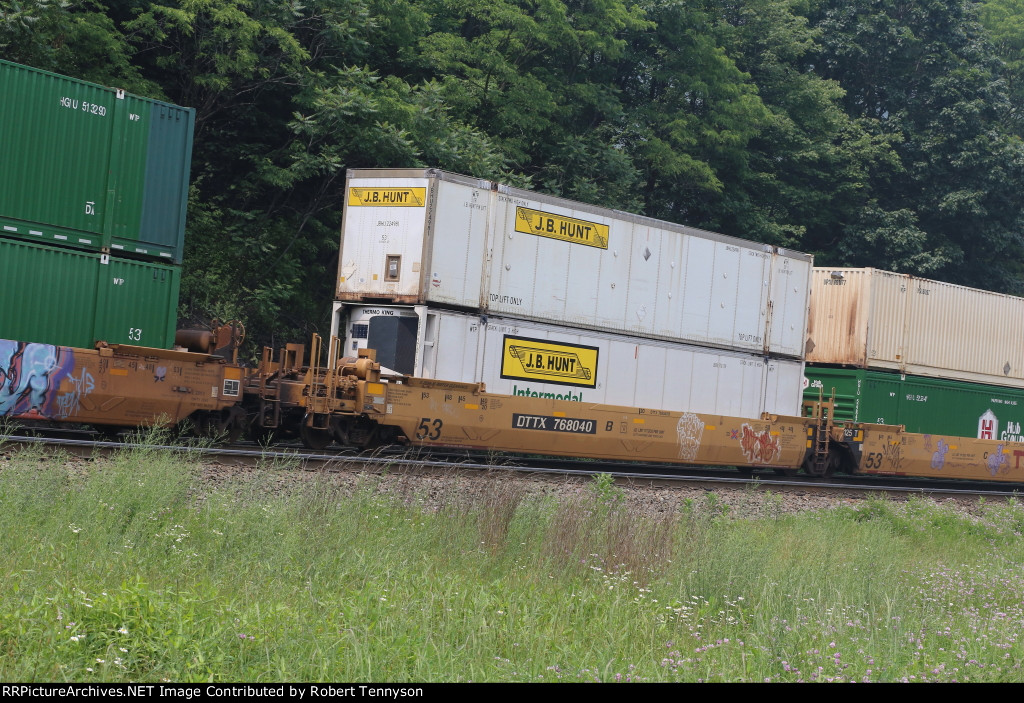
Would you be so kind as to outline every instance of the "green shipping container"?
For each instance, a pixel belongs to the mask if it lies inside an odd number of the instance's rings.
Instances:
[[[90,250],[108,250],[116,256],[128,255],[181,263],[194,125],[194,110],[0,60],[0,155],[0,235]]]
[[[805,400],[817,400],[820,389],[826,399],[835,391],[835,419],[842,421],[905,425],[908,432],[1024,442],[1024,389],[1020,389],[859,369],[807,366],[804,373],[808,383],[804,393]]]
[[[181,268],[160,263],[121,259],[105,255],[0,238],[0,338],[92,349],[96,341],[168,348],[173,345],[177,319],[177,307]]]

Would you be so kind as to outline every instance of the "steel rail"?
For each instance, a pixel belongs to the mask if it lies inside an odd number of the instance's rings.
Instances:
[[[917,478],[916,485],[879,482],[878,477],[866,482],[858,477],[836,477],[825,479],[803,476],[788,477],[761,474],[750,477],[689,467],[641,471],[623,470],[621,466],[606,464],[589,468],[555,467],[532,464],[456,462],[428,454],[424,457],[331,453],[290,450],[246,449],[242,448],[125,443],[106,441],[0,435],[0,450],[10,445],[63,448],[79,456],[92,456],[97,449],[106,454],[125,449],[169,452],[227,463],[233,460],[242,464],[265,463],[291,469],[340,471],[351,465],[390,468],[459,470],[518,473],[542,477],[592,477],[599,474],[610,474],[618,484],[631,485],[642,483],[665,485],[687,483],[723,484],[741,486],[753,485],[791,490],[801,489],[820,491],[842,490],[869,493],[890,493],[958,497],[982,496],[991,497],[1016,497],[1021,490],[1013,487],[980,488],[966,484],[962,486],[938,485]],[[883,477],[908,482],[909,478]],[[572,460],[558,460],[568,465]]]

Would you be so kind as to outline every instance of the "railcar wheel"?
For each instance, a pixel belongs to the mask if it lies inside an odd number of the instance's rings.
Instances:
[[[329,446],[333,440],[330,430],[313,428],[303,422],[300,428],[300,438],[304,446],[310,449],[317,450],[322,450]]]
[[[244,411],[237,407],[226,408],[219,413],[212,412],[202,415],[196,419],[197,432],[219,444],[234,444],[242,437],[246,429],[246,416]]]
[[[272,413],[270,408],[265,408],[263,412],[256,411],[252,418],[248,424],[248,436],[254,442],[262,446],[266,447],[273,443],[274,440],[280,438],[282,433],[279,427],[266,427],[265,422]]]
[[[809,475],[821,478],[826,478],[832,476],[840,467],[842,463],[842,458],[837,451],[830,450],[827,457],[824,462],[820,464],[814,460],[814,456],[808,456],[804,463],[803,469]]]
[[[98,438],[103,441],[114,442],[120,441],[121,432],[127,430],[124,427],[112,425],[94,425],[93,429]]]

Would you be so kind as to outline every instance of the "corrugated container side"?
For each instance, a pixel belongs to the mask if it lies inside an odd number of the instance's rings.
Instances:
[[[396,170],[350,170],[339,265],[338,300],[449,305],[482,312],[701,345],[801,358],[806,340],[804,322],[811,257],[739,239],[435,170]],[[790,262],[789,284],[773,286],[773,262]],[[771,326],[772,308],[779,310],[776,324]],[[389,281],[388,267],[392,261],[397,268]],[[774,291],[781,296],[777,306],[771,299]]]
[[[85,249],[108,247],[127,253],[181,261],[195,111],[0,60],[0,150],[6,158],[0,175],[0,221],[4,235]]]
[[[910,286],[906,370],[910,373],[954,371],[961,378],[981,381],[997,379],[1024,379],[1024,299],[1006,295],[920,278],[911,278],[908,282]]]
[[[180,269],[176,267],[149,262],[131,261],[63,248],[43,246],[17,240],[0,239],[0,276],[5,283],[0,289],[0,337],[91,349],[97,340],[165,348],[172,346],[176,324]]]
[[[868,346],[866,352],[867,364],[874,368],[902,369],[906,363],[906,355],[908,324],[908,307],[910,303],[909,281],[907,276],[877,269],[868,269],[870,292],[870,315],[867,321],[868,328],[867,333]]]
[[[161,348],[169,348],[173,345],[176,327],[180,280],[180,268],[171,266],[132,260],[122,260],[111,257],[108,264],[100,266],[97,288],[97,317],[93,332],[94,338],[112,343],[122,343]]]
[[[0,172],[0,217],[29,224],[46,225],[98,235],[104,234],[105,201],[109,180],[108,166],[113,140],[115,96],[111,90],[6,62],[0,61],[0,90],[5,98],[0,103],[0,153],[4,154],[4,167]],[[12,232],[7,233],[29,236],[25,231]],[[38,237],[47,238],[48,233],[39,233]]]
[[[127,95],[124,108],[129,110],[129,123],[133,113],[148,127],[148,139],[125,138],[121,158],[123,166],[114,169],[120,176],[115,222],[111,249],[133,254],[179,262],[183,251],[195,114],[193,109]]]
[[[811,363],[846,365],[982,383],[1024,387],[1024,299],[875,269],[818,269],[814,272],[808,330],[807,361]]]
[[[861,369],[808,366],[804,371],[809,384],[804,396],[808,399],[817,399],[819,387],[827,398],[834,388],[837,402],[835,416],[837,420],[846,421],[904,425],[908,432],[961,437],[973,437],[1018,442],[1024,440],[1024,389],[914,376],[904,376],[898,373]]]
[[[763,412],[795,416],[800,410],[803,364],[795,360],[765,359],[758,355],[603,333],[496,316],[487,317],[419,306],[345,306],[337,305],[335,328],[343,337],[346,355],[367,347],[387,350],[377,358],[383,365],[401,373],[466,382],[484,382],[489,392],[512,395],[550,394],[577,401],[756,418]],[[416,340],[415,345],[398,343],[398,339]],[[406,353],[413,347],[416,355]]]
[[[806,361],[863,366],[867,361],[867,347],[868,321],[870,317],[871,289],[870,269],[827,269],[815,268],[813,272],[807,330]]]
[[[93,346],[92,334],[96,311],[97,261],[94,255],[72,250],[41,246],[15,240],[0,239],[0,311],[0,338],[88,348]]]
[[[904,363],[904,348],[907,295],[906,277],[870,268],[854,269],[815,268],[813,273],[808,321],[807,362],[813,363],[843,364],[864,367],[899,369]]]

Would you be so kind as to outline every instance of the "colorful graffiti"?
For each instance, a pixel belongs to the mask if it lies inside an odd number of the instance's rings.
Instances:
[[[94,379],[87,369],[82,368],[78,376],[71,375],[67,377],[71,385],[70,390],[57,396],[57,414],[62,419],[77,416],[81,407],[81,399],[89,395],[95,388]]]
[[[759,432],[745,422],[741,427],[740,445],[744,455],[750,463],[758,463],[767,464],[777,459],[781,453],[781,443],[778,436],[773,436],[768,428]]]
[[[69,348],[43,344],[0,340],[0,416],[32,418],[65,418],[80,408],[77,402],[68,404],[58,390],[63,379],[67,377],[74,366],[74,354]],[[90,384],[87,392],[93,390]]]

